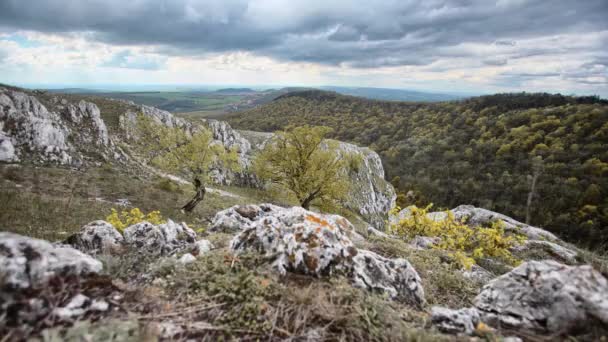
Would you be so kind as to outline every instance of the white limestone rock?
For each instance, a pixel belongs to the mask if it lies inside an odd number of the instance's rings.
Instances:
[[[483,287],[482,291],[474,300],[474,306],[479,311],[482,321],[494,327],[504,327],[539,333],[552,333],[558,331],[566,332],[576,328],[584,327],[594,319],[608,325],[608,281],[605,277],[590,266],[567,266],[554,261],[531,261],[524,263],[508,273],[493,280]]]
[[[461,221],[471,227],[488,226],[494,222],[499,220],[503,221],[505,231],[523,234],[532,240],[543,240],[560,241],[555,235],[543,229],[531,226],[513,219],[505,215],[485,209],[476,207],[469,205],[462,205],[450,210],[456,219]],[[407,218],[410,214],[410,208],[405,208],[395,215],[391,215],[388,223],[395,224],[401,220]],[[436,221],[440,221],[447,218],[447,212],[432,212],[427,214],[428,217]]]
[[[318,214],[299,207],[283,208],[272,205],[264,204],[257,206],[251,205],[231,208],[217,214],[211,225],[218,230],[224,229],[241,230],[231,241],[230,248],[236,254],[246,250],[257,251],[272,260],[272,266],[280,273],[293,272],[318,276],[330,275],[336,272],[347,274],[356,286],[372,291],[386,293],[390,298],[420,305],[424,302],[424,293],[419,275],[405,259],[388,259],[369,251],[357,249],[351,239],[355,230],[350,222],[341,216]]]
[[[109,223],[102,220],[98,220],[89,223],[81,228],[79,232],[69,237],[65,242],[70,245],[80,250],[90,254],[102,253],[105,254],[111,254],[121,250],[124,244],[124,237]]]
[[[553,242],[541,240],[525,240],[522,244],[518,245],[513,248],[513,252],[523,252],[536,249],[541,249],[549,253],[552,257],[569,264],[576,264],[578,256],[578,252],[574,250],[565,247]]]
[[[165,224],[154,225],[148,222],[141,222],[126,228],[123,233],[125,243],[144,252],[155,255],[171,255],[178,251],[188,247],[195,241],[196,233],[184,223],[177,224],[171,220],[167,220]]]
[[[462,334],[471,335],[475,330],[480,321],[479,312],[473,308],[468,308],[456,310],[450,309],[449,308],[434,306],[431,311],[431,320],[434,326],[435,326],[442,332],[452,334]]]
[[[12,233],[0,232],[0,288],[13,288],[17,289],[38,288],[44,286],[52,277],[77,276],[84,276],[101,272],[102,268],[101,262],[71,247],[56,246],[46,241],[27,237]]]
[[[367,250],[358,249],[356,254],[353,258],[351,277],[355,286],[375,292],[384,293],[388,295],[391,299],[409,303],[420,306],[425,303],[424,292],[421,278],[411,264],[406,260],[402,258],[394,259],[389,259]]]

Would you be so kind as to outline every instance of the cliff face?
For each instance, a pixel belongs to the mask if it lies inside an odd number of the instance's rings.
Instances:
[[[101,117],[99,108],[93,103],[82,100],[73,103],[58,95],[53,97],[46,93],[43,97],[34,92],[22,91],[6,88],[0,88],[0,161],[7,162],[29,161],[37,163],[51,163],[74,166],[78,166],[84,163],[115,160],[123,161],[127,158],[115,143],[130,137],[137,113],[141,113],[152,118],[159,123],[193,132],[202,127],[167,112],[150,106],[134,106],[120,117],[120,133],[110,135]],[[344,172],[344,177],[348,177],[351,185],[347,199],[344,204],[347,208],[359,214],[368,222],[378,228],[384,228],[387,213],[395,204],[395,193],[393,187],[384,180],[384,170],[379,156],[371,150],[347,143],[339,142],[340,155],[354,155],[362,162],[356,167]],[[214,182],[220,184],[263,188],[264,185],[251,170],[251,164],[254,156],[272,136],[273,134],[235,130],[225,122],[213,120],[206,120],[201,123],[211,130],[215,139],[228,148],[237,149],[241,171],[237,172],[221,168],[212,169],[211,177]]]
[[[349,178],[351,186],[344,205],[349,209],[359,214],[368,222],[378,228],[384,228],[388,212],[395,204],[396,194],[391,184],[384,180],[384,169],[379,155],[370,149],[339,141],[339,151],[343,156],[347,154],[358,156],[362,162],[355,168],[345,172],[343,176]],[[263,188],[264,184],[256,176],[251,169],[252,160],[256,152],[263,148],[266,142],[272,137],[271,133],[234,130],[228,123],[215,120],[205,120],[201,123],[212,131],[214,139],[228,148],[237,150],[241,170],[237,172],[221,168],[212,169],[211,174],[212,180],[218,184]],[[189,131],[196,130],[196,126],[180,118],[175,117],[169,113],[152,107],[142,106],[142,113],[153,118],[159,123],[172,127],[180,127]],[[135,113],[129,112],[122,117],[121,121],[123,130],[128,132],[135,119]]]
[[[99,159],[120,158],[113,153],[113,144],[110,138],[105,124],[101,118],[99,108],[93,103],[82,101],[74,104],[58,97],[53,97],[48,101],[52,108],[51,110],[36,97],[25,92],[0,87],[0,161],[12,162],[24,159],[44,163],[54,163],[77,166],[86,160]]]

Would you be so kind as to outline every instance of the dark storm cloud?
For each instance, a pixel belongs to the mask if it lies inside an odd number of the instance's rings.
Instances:
[[[0,0],[0,30],[22,29],[56,33],[87,32],[96,40],[118,45],[158,45],[160,50],[170,54],[194,55],[230,51],[248,51],[288,61],[302,61],[334,65],[343,64],[355,67],[368,67],[428,64],[449,55],[444,48],[470,42],[518,49],[517,40],[557,34],[594,32],[608,30],[608,0],[573,1],[569,0],[502,0],[410,1],[406,0],[360,1],[347,1],[209,0],[205,1],[183,0],[143,0],[139,1],[109,0]],[[493,56],[477,56],[487,65],[505,65],[506,58]],[[545,53],[540,49],[536,51],[523,51],[517,58]],[[465,58],[468,52],[464,51],[460,55]]]

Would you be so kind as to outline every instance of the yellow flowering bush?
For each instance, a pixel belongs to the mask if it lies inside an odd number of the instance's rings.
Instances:
[[[155,225],[159,224],[166,223],[166,222],[159,211],[152,211],[145,215],[139,208],[134,208],[129,211],[123,210],[120,214],[116,209],[112,208],[111,210],[111,214],[106,217],[106,221],[114,226],[118,231],[122,233],[126,227],[145,221]]]
[[[524,241],[525,237],[518,234],[505,234],[503,221],[496,221],[489,227],[472,228],[455,218],[452,212],[446,210],[445,217],[435,217],[427,214],[432,205],[428,205],[425,209],[414,206],[409,207],[410,215],[389,227],[390,232],[403,238],[408,241],[417,236],[439,237],[440,241],[433,247],[447,251],[456,262],[465,269],[469,269],[479,260],[486,257],[496,258],[515,266],[521,262],[511,254],[510,249]],[[401,209],[397,207],[392,210],[392,214],[398,213]]]

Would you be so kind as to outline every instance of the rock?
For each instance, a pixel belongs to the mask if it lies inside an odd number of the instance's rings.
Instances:
[[[5,162],[12,162],[19,161],[19,159],[15,152],[15,149],[11,140],[2,130],[2,123],[0,123],[0,161]]]
[[[22,289],[43,287],[52,277],[77,276],[84,276],[101,272],[102,268],[101,262],[71,247],[55,246],[46,241],[27,237],[12,233],[0,232],[0,288],[13,288]]]
[[[466,278],[473,280],[479,283],[480,284],[485,284],[494,278],[494,275],[490,272],[486,270],[486,269],[475,264],[473,264],[470,270],[463,270],[462,273]]]
[[[409,242],[409,244],[412,248],[421,250],[425,249],[429,249],[440,242],[441,238],[437,237],[417,236]]]
[[[125,243],[143,251],[155,255],[169,255],[174,253],[189,246],[195,241],[196,233],[184,223],[178,224],[170,220],[163,224],[154,225],[144,221],[126,228],[123,232]]]
[[[254,220],[240,216],[245,223],[238,235],[231,242],[231,249],[237,253],[248,249],[261,251],[267,255],[276,255],[273,265],[281,274],[285,274],[288,270],[306,274],[318,275],[331,273],[334,263],[338,263],[343,259],[352,259],[356,253],[356,249],[347,235],[347,231],[354,231],[352,225],[345,219],[336,215],[323,215],[314,213],[299,207],[294,207],[286,209],[272,205],[262,204]],[[232,208],[237,213],[240,208],[237,206]],[[222,218],[221,212],[215,216]]]
[[[349,221],[339,215],[325,215],[312,212],[299,207],[283,208],[267,204],[263,204],[259,206],[233,207],[217,214],[211,226],[221,229],[224,223],[231,228],[237,228],[241,231],[231,241],[230,248],[235,253],[250,250],[262,253],[272,261],[272,266],[280,273],[293,272],[318,276],[330,275],[336,272],[342,272],[350,276],[355,285],[366,289],[385,293],[394,299],[420,304],[424,303],[424,294],[420,278],[411,265],[405,259],[388,259],[369,251],[356,249],[350,237],[354,232],[354,228]]]
[[[87,253],[106,253],[111,254],[120,250],[121,250],[124,243],[124,238],[113,226],[106,221],[98,220],[99,221],[94,221],[82,227],[79,232],[69,237],[64,242],[78,249]]]
[[[109,307],[108,303],[102,300],[92,300],[88,297],[81,294],[79,294],[74,297],[71,300],[67,305],[63,307],[55,308],[52,313],[55,316],[63,320],[69,320],[83,315],[91,311],[95,311],[100,312],[107,311]]]
[[[196,261],[196,257],[189,253],[183,254],[181,258],[180,256],[179,262],[182,264],[188,264],[193,262]]]
[[[13,90],[5,88],[0,88],[0,143],[0,160],[11,161],[30,159],[36,162],[49,162],[67,165],[79,164],[85,155],[99,157],[108,158],[113,155],[112,151],[113,147],[105,124],[101,118],[99,108],[93,103],[82,101],[75,105],[51,97],[48,109],[37,97],[42,94]]]
[[[482,291],[474,300],[474,305],[480,314],[482,321],[492,326],[509,328],[540,333],[568,332],[576,328],[588,326],[594,319],[608,325],[608,282],[606,278],[590,266],[567,266],[554,261],[529,261],[519,266],[508,273],[493,280],[483,287]]]
[[[216,232],[233,233],[249,227],[254,223],[258,217],[263,215],[263,208],[256,205],[245,205],[241,206],[234,206],[228,209],[216,213],[208,230],[212,232]],[[273,205],[264,205],[267,211],[271,211],[276,207]]]
[[[451,210],[456,219],[463,220],[468,225],[473,227],[484,226],[488,226],[498,220],[503,220],[505,231],[518,232],[525,235],[532,240],[559,240],[555,235],[543,229],[531,226],[513,219],[505,215],[481,208],[477,208],[470,205],[461,205]]]
[[[480,321],[480,317],[478,311],[473,308],[468,308],[457,310],[434,306],[431,311],[431,322],[442,332],[452,334],[464,334],[471,335],[475,330]]]
[[[425,302],[421,278],[408,261],[402,258],[396,259],[388,259],[370,251],[359,249],[357,254],[353,258],[353,269],[352,276],[355,286],[372,291],[388,294],[389,298],[422,306]]]
[[[555,235],[543,229],[524,224],[505,215],[481,208],[477,208],[470,205],[461,205],[451,210],[454,215],[455,219],[459,220],[471,227],[489,226],[494,222],[499,220],[503,221],[505,231],[515,232],[523,234],[532,240],[559,240]],[[410,214],[410,208],[405,208],[395,215],[389,216],[389,224],[396,224],[401,220],[407,218]],[[427,214],[428,217],[436,221],[440,221],[447,218],[447,212],[432,212]]]
[[[361,163],[352,167],[343,175],[349,179],[349,190],[345,201],[344,206],[359,214],[368,222],[378,228],[386,229],[386,221],[388,217],[388,212],[395,206],[396,194],[392,185],[384,179],[385,173],[380,156],[369,148],[356,146],[356,145],[343,142],[339,142],[338,147],[338,153],[342,156],[350,155],[360,159]]]
[[[513,250],[515,252],[523,252],[532,250],[537,249],[541,249],[547,252],[553,257],[557,258],[566,263],[571,264],[575,264],[577,261],[578,253],[575,251],[562,246],[556,243],[548,241],[538,240],[526,240],[521,244],[514,247]]]
[[[212,249],[214,248],[213,244],[210,241],[202,239],[195,242],[194,247],[192,253],[194,256],[198,256],[203,255],[207,253]]]
[[[372,226],[368,226],[367,230],[368,236],[372,235],[377,236],[383,238],[390,238],[392,237],[383,232],[376,229]]]

